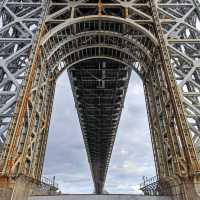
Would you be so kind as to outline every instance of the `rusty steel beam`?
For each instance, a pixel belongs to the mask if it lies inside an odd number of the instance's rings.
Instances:
[[[1,115],[0,130],[2,151],[1,164],[2,174],[9,177],[17,175],[21,173],[36,179],[40,179],[42,170],[55,86],[57,77],[66,69],[68,70],[87,152],[94,181],[96,193],[102,193],[111,154],[123,104],[130,74],[132,69],[136,71],[143,81],[157,175],[161,183],[165,182],[169,185],[179,183],[179,190],[184,194],[186,199],[200,199],[195,188],[199,179],[200,131],[200,30],[200,9],[199,2],[195,0],[173,1],[161,0],[157,1],[124,1],[120,0],[98,1],[82,0],[76,1],[60,0],[24,2],[6,0],[1,3],[1,16],[2,22],[0,42],[1,90]],[[109,69],[109,65],[118,67]],[[121,74],[120,70],[124,70],[125,74]],[[111,89],[112,93],[106,93]]]

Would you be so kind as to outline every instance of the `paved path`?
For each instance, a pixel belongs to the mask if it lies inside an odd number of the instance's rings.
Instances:
[[[56,196],[34,196],[29,198],[29,200],[171,200],[171,198],[167,197],[150,196],[134,195],[58,195]]]

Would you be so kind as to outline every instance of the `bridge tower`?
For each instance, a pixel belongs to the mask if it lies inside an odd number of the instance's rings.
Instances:
[[[176,198],[182,200],[200,200],[200,165],[199,161],[200,155],[200,5],[198,0],[1,0],[0,5],[0,150],[1,154],[0,165],[0,187],[6,187],[14,191],[16,177],[23,175],[33,180],[40,180],[41,177],[56,82],[59,75],[66,69],[71,82],[72,89],[90,165],[96,193],[102,194],[108,167],[131,71],[136,70],[143,82],[155,163],[159,182],[170,187],[170,195],[182,194]]]

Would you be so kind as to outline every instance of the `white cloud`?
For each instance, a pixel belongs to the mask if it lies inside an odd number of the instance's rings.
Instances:
[[[155,171],[149,134],[146,112],[143,90],[142,83],[137,75],[134,73],[131,78],[119,127],[114,147],[107,177],[105,189],[110,193],[140,193],[138,184],[142,181],[142,176],[154,176]],[[45,161],[44,174],[51,177],[55,175],[62,191],[68,193],[93,193],[93,185],[90,171],[79,123],[69,82],[66,72],[58,79],[54,105],[48,143],[47,151]]]

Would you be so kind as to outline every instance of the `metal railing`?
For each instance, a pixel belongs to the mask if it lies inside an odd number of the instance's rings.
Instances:
[[[55,181],[55,176],[51,179],[46,177],[42,177],[41,179],[41,183],[47,185],[49,185],[50,186],[58,189],[58,185]]]
[[[167,196],[171,197],[172,200],[184,200],[186,199],[185,195],[181,189],[180,189],[182,185],[181,184],[177,184],[171,181],[163,181],[159,180],[157,176],[155,176],[151,178],[143,177],[143,181],[140,185],[140,190],[145,194],[143,195],[152,196]]]

